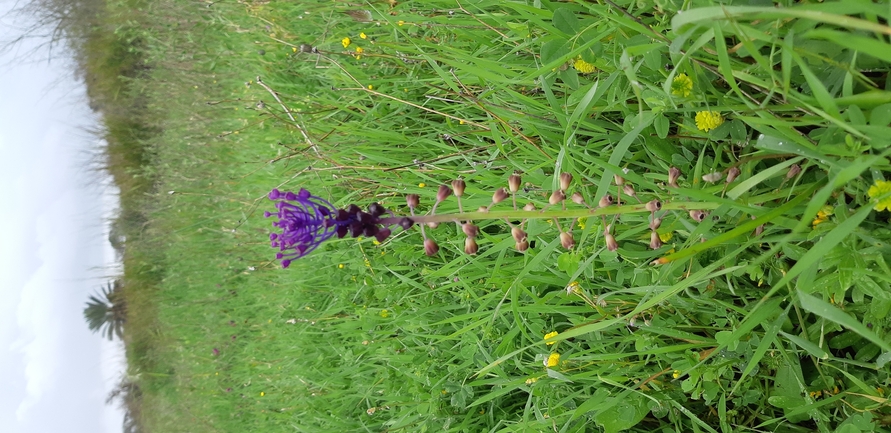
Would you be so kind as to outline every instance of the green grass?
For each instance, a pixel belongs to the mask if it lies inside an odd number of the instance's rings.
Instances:
[[[135,127],[142,154],[136,179],[148,179],[135,205],[143,217],[128,237],[125,286],[131,314],[127,335],[130,372],[142,391],[139,422],[148,431],[637,431],[878,431],[889,421],[888,312],[891,307],[888,213],[873,211],[867,188],[887,176],[891,143],[887,7],[865,2],[721,8],[708,1],[572,3],[486,1],[374,3],[358,6],[328,2],[187,3],[167,0],[138,6],[123,2],[109,6],[152,69],[126,81],[143,115]],[[537,221],[526,226],[533,248],[518,254],[505,223],[483,221],[479,255],[463,254],[463,235],[451,224],[429,231],[441,246],[439,255],[425,257],[419,231],[398,233],[379,246],[369,239],[334,240],[282,271],[268,243],[268,190],[306,188],[338,205],[379,203],[403,213],[405,193],[421,194],[424,212],[433,203],[437,186],[460,176],[468,183],[465,208],[484,206],[512,172],[523,173],[520,201],[544,206],[560,172],[574,174],[573,186],[590,204],[617,190],[612,176],[623,171],[640,198],[710,210],[701,224],[680,210],[666,212],[659,230],[666,245],[650,251],[647,214],[625,213],[611,222],[620,249],[608,252],[603,243],[603,220],[593,217],[572,226],[576,247],[563,250],[553,224]],[[708,133],[696,129],[696,112],[720,111],[726,122]],[[735,167],[742,172],[732,184],[702,182],[703,175]],[[672,93],[672,80],[683,72],[694,84],[687,97]],[[680,188],[665,187],[670,166],[681,170]],[[346,10],[369,10],[373,22],[355,21]],[[572,64],[580,58],[598,69],[580,74]],[[556,367],[542,366],[552,352],[562,355]],[[551,347],[542,338],[552,330],[560,333]],[[439,209],[453,212],[458,206],[450,200]],[[802,171],[787,177],[793,163]]]

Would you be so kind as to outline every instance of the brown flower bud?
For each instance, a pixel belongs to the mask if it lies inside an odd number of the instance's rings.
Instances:
[[[564,192],[561,190],[555,190],[551,195],[549,198],[549,202],[552,206],[553,205],[557,204],[565,200],[566,197]]]
[[[488,207],[484,206],[482,206],[478,208],[478,212],[484,213],[488,213],[489,211]]]
[[[439,249],[438,245],[436,243],[433,239],[425,239],[424,242],[424,248],[426,256],[432,256],[436,255]]]
[[[463,195],[466,186],[465,182],[461,179],[456,179],[452,181],[452,188],[455,195],[455,196],[460,197]]]
[[[573,238],[572,237],[571,233],[567,232],[561,232],[560,235],[560,241],[562,246],[566,249],[571,249],[574,247],[575,243]]]
[[[503,188],[499,188],[493,195],[492,202],[495,203],[499,203],[505,200],[509,195],[507,191]]]
[[[760,236],[763,232],[765,228],[765,227],[763,224],[757,227],[756,228],[754,232],[754,236]]]
[[[702,222],[708,214],[703,211],[699,210],[692,210],[690,211],[689,212],[689,216],[694,220],[698,222]]]
[[[610,206],[613,202],[613,200],[610,194],[606,194],[606,195],[602,197],[599,201],[599,207],[602,207],[601,208]]]
[[[612,234],[606,233],[605,232],[604,236],[607,248],[610,251],[615,251],[618,249],[618,245],[616,240]]]
[[[465,253],[469,255],[473,255],[477,253],[478,249],[478,246],[474,238],[469,237],[465,239],[465,250],[464,248]]]
[[[560,189],[565,191],[569,188],[573,178],[573,176],[569,173],[564,172],[560,174],[559,178],[560,184]]]
[[[419,195],[415,194],[409,194],[407,195],[406,196],[406,201],[408,205],[409,208],[415,208],[419,206]]]
[[[624,184],[624,178],[620,176],[617,174],[615,174],[614,177],[614,181],[616,185],[621,186]]]
[[[661,248],[662,244],[661,240],[658,234],[654,229],[651,233],[650,239],[650,243],[649,245],[651,249],[655,250]]]
[[[536,208],[534,204],[530,202],[531,203],[527,203],[523,208],[524,211],[532,211],[536,210]]]
[[[732,167],[728,170],[727,174],[726,183],[731,183],[740,175],[741,171],[738,167]]]
[[[661,209],[662,205],[660,201],[656,199],[650,201],[645,204],[645,209],[651,212],[655,212]]]
[[[623,187],[623,192],[627,195],[632,197],[636,197],[636,192],[631,184],[624,184]]]
[[[477,237],[479,233],[479,227],[471,223],[464,223],[466,224],[462,224],[462,230],[467,237],[473,238]]]
[[[438,227],[440,223],[438,222],[429,222],[425,224],[429,227],[429,228],[434,229]]]
[[[513,174],[509,176],[508,181],[509,189],[511,193],[516,193],[519,189],[521,185],[521,177],[517,174]]]
[[[516,242],[522,242],[527,240],[527,234],[520,227],[516,226],[512,227],[511,231],[512,235]]]
[[[678,186],[677,182],[681,174],[680,170],[679,169],[675,167],[671,167],[669,170],[668,177],[668,184],[669,186],[677,188]]]
[[[795,164],[790,167],[788,173],[787,171],[786,179],[790,179],[796,176],[801,172],[801,167],[797,164]]]
[[[437,201],[440,202],[446,200],[452,193],[452,189],[445,185],[440,185],[437,194]]]
[[[584,199],[581,193],[577,192],[574,192],[570,197],[573,202],[580,205],[584,205]]]
[[[660,218],[655,218],[650,222],[649,227],[650,229],[655,231],[656,230],[661,226],[662,219]]]
[[[516,242],[515,247],[519,252],[524,252],[529,248],[529,244],[528,241],[524,241],[520,242]]]

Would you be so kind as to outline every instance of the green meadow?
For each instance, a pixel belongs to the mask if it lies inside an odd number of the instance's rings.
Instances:
[[[545,1],[438,0],[385,2],[112,0],[105,3],[78,54],[92,97],[104,115],[109,169],[122,189],[122,211],[114,226],[124,243],[122,298],[128,308],[123,332],[129,366],[122,398],[138,431],[155,432],[833,432],[881,431],[890,424],[891,290],[889,211],[891,204],[891,77],[891,8],[880,2]],[[429,214],[441,185],[464,179],[463,210],[489,206],[514,172],[522,178],[516,192],[491,208],[514,216],[478,220],[477,254],[465,254],[465,236],[457,224],[394,231],[383,243],[370,237],[331,239],[284,270],[270,244],[269,192],[307,190],[339,207],[379,203],[399,215],[407,215],[406,194],[419,195],[418,213]],[[565,216],[553,219],[517,217],[513,200]],[[522,223],[529,246],[519,252],[510,228]],[[459,211],[454,195],[437,206],[438,215]],[[422,235],[436,240],[439,250],[427,256]],[[655,213],[643,208],[656,200],[662,207]],[[569,199],[551,200],[560,188]],[[561,186],[561,172],[574,178]]]

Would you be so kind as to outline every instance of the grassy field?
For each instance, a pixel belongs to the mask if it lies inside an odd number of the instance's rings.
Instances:
[[[130,379],[137,387],[129,406],[144,432],[546,431],[579,432],[881,431],[891,420],[889,389],[891,278],[887,203],[891,130],[889,6],[868,2],[727,6],[703,0],[646,2],[436,1],[354,3],[301,1],[184,2],[120,0],[107,5],[108,40],[128,63],[95,68],[121,71],[105,114],[127,107],[107,128],[119,151],[112,165],[125,188],[120,226],[127,235],[124,287],[130,311],[126,331]],[[339,207],[379,203],[399,214],[407,213],[405,194],[419,194],[422,213],[431,209],[439,185],[465,179],[464,208],[486,207],[515,171],[523,177],[514,199],[544,208],[564,172],[574,176],[567,190],[595,207],[608,194],[624,203],[577,220],[568,212],[587,208],[569,201],[552,207],[565,217],[526,221],[530,249],[518,253],[508,221],[479,220],[478,254],[464,254],[465,237],[453,223],[425,231],[439,244],[438,254],[425,256],[420,230],[397,231],[382,243],[370,238],[333,239],[283,270],[269,244],[269,190],[309,190]],[[665,203],[656,215],[628,206],[653,200]],[[437,207],[441,214],[459,209],[453,197]],[[561,232],[574,238],[571,250],[561,245]],[[512,210],[511,198],[491,210]]]

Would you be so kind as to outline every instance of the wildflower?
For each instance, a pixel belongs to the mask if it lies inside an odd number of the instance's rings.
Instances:
[[[259,397],[261,397],[265,396],[265,392],[261,391],[259,395],[261,396]]]
[[[420,188],[422,188],[426,187],[426,184],[422,182],[418,184],[419,189]]]
[[[580,284],[576,281],[574,281],[567,285],[565,289],[567,293],[567,295],[574,293],[580,292]]]
[[[671,93],[676,96],[689,97],[692,91],[693,87],[693,82],[691,78],[685,74],[681,73],[674,78],[671,85]]]
[[[344,37],[341,42],[344,48],[347,48],[351,43],[351,39],[348,37]]]
[[[660,240],[664,243],[666,243],[672,239],[673,235],[671,231],[670,231],[659,234],[659,236]]]
[[[557,342],[553,341],[547,341],[547,340],[557,336],[559,332],[555,331],[554,331],[549,333],[545,334],[544,339],[546,341],[546,345],[553,345]]]
[[[551,353],[547,359],[544,363],[546,367],[553,367],[559,365],[560,355],[559,353]]]
[[[574,69],[575,69],[583,74],[588,74],[592,73],[596,70],[596,66],[583,60],[580,55],[575,61],[573,65]]]
[[[584,230],[586,227],[587,217],[582,217],[577,220],[577,224],[580,229]]]
[[[834,211],[833,206],[827,205],[821,208],[818,212],[815,218],[812,223],[813,227],[815,227],[820,224],[827,221],[829,217],[833,215]]]
[[[388,318],[389,316],[389,311],[386,309],[382,309],[380,313],[380,317],[384,318]]]
[[[266,218],[275,216],[279,219],[271,225],[281,230],[270,234],[269,238],[273,247],[278,247],[280,251],[275,257],[280,260],[283,268],[287,268],[293,260],[304,256],[335,235],[340,239],[350,233],[353,238],[362,235],[375,237],[378,241],[382,241],[390,235],[390,230],[380,225],[380,216],[387,212],[384,207],[374,202],[368,208],[368,212],[363,212],[357,205],[351,205],[346,209],[337,210],[331,203],[302,189],[297,193],[280,191],[274,188],[268,195],[269,199],[276,202],[277,213],[264,212]]]
[[[356,53],[355,57],[357,60],[361,58],[361,54],[364,53],[364,49],[361,47],[356,47],[355,51]]]
[[[367,86],[368,90],[373,90],[373,85],[370,84]]]
[[[695,119],[696,125],[698,129],[707,132],[714,129],[724,123],[724,119],[720,113],[715,111],[701,111],[696,113]]]
[[[397,23],[398,26],[403,26],[405,23],[405,21],[401,20],[400,19]]]
[[[868,190],[868,196],[876,202],[874,209],[878,211],[887,210],[885,209],[891,210],[891,197],[887,197],[881,200],[876,199],[891,192],[891,181],[877,180]]]
[[[675,379],[679,378],[681,373],[679,370],[674,370],[672,374],[672,377]]]
[[[363,32],[361,32],[359,36],[362,40],[367,39],[367,35]]]

